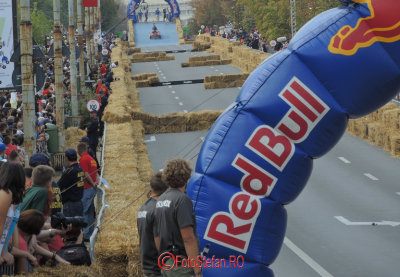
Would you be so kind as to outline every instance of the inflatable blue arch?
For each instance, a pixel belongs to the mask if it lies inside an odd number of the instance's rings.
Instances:
[[[137,18],[136,11],[142,1],[143,0],[130,0],[127,7],[127,18],[133,20],[134,23],[136,23],[138,19]],[[179,18],[180,14],[180,10],[178,2],[175,0],[164,0],[169,4],[171,12],[171,17],[174,18]]]
[[[234,267],[228,268],[204,267],[204,277],[237,276],[274,276],[269,267],[277,257],[285,236],[287,217],[285,206],[296,199],[305,186],[311,174],[314,160],[328,152],[339,140],[345,131],[349,118],[357,118],[372,112],[391,100],[400,90],[400,0],[340,0],[346,6],[326,11],[310,21],[292,39],[288,48],[268,58],[249,76],[235,102],[220,116],[211,129],[202,147],[194,173],[188,185],[188,194],[193,201],[197,220],[197,232],[202,249],[209,244],[209,258],[230,260],[234,256],[244,258],[244,265],[240,268]]]

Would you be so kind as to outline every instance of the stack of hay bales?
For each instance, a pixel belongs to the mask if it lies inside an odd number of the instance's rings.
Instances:
[[[393,103],[389,103],[380,109],[362,118],[350,120],[348,126],[347,131],[351,134],[366,140],[371,143],[391,153],[392,157],[400,157],[400,126],[399,122],[400,118],[400,107]]]
[[[55,267],[45,267],[47,266],[35,268],[34,272],[28,275],[32,277],[44,277],[42,276],[51,277],[67,276],[82,277],[99,277],[106,276],[102,272],[100,267],[96,264],[89,266],[91,267],[85,266],[75,266],[59,264]]]
[[[207,50],[207,52],[211,52],[220,55],[222,59],[228,60],[232,60],[232,65],[236,66],[244,71],[249,73],[253,71],[259,64],[269,57],[269,54],[254,50],[247,47],[241,45],[238,41],[234,42],[230,42],[229,40],[218,37],[213,37],[207,34],[202,34],[197,37],[196,41],[193,45],[193,49],[199,51],[204,51],[206,47],[201,47],[206,44],[210,45],[210,49]]]
[[[142,276],[139,249],[139,243],[136,220],[138,210],[146,199],[146,195],[149,189],[148,184],[152,174],[152,168],[144,141],[144,129],[141,121],[133,120],[129,114],[133,111],[140,111],[139,94],[135,87],[135,83],[130,74],[117,67],[113,69],[114,75],[121,80],[111,83],[113,93],[110,95],[109,102],[105,110],[104,119],[107,123],[107,133],[104,160],[105,165],[104,178],[111,184],[111,189],[107,191],[106,202],[109,207],[105,212],[95,249],[96,263],[104,276]],[[121,51],[118,47],[113,49],[112,60],[119,57]]]
[[[131,55],[135,53],[139,53],[141,52],[141,48],[139,47],[135,47],[131,48],[128,48],[126,51],[127,55]]]
[[[70,127],[65,131],[66,135],[66,147],[67,149],[70,148],[76,149],[80,139],[88,134],[83,130],[76,127]]]
[[[175,56],[173,55],[166,55],[166,52],[154,52],[150,53],[135,53],[132,55],[131,62],[134,63],[145,62],[164,61],[175,60]]]
[[[128,27],[129,37],[129,41],[128,46],[131,47],[135,47],[134,32],[133,20],[129,19],[131,20],[128,20]]]
[[[229,88],[234,87],[241,87],[244,83],[248,77],[250,75],[247,73],[243,73],[239,74],[235,74],[219,75],[206,76],[204,80],[204,85],[205,89]]]
[[[185,44],[185,40],[184,39],[182,26],[181,21],[179,18],[174,18],[174,20],[176,24],[179,40],[180,45],[181,44]]]
[[[160,80],[156,73],[152,72],[154,73],[147,73],[137,74],[132,77],[132,79],[136,81],[136,88],[145,87],[150,87],[152,84],[161,82],[160,81]]]
[[[205,130],[209,129],[223,111],[209,111],[204,111],[185,113],[182,112],[178,113],[174,113],[159,115],[153,115],[148,113],[142,112],[132,112],[132,118],[135,120],[141,120],[146,134],[162,133],[185,132],[194,131]]]
[[[232,60],[221,59],[221,55],[210,55],[208,56],[195,56],[189,57],[189,59],[188,63],[182,63],[181,66],[184,67],[190,67],[203,66],[222,65],[231,64]]]

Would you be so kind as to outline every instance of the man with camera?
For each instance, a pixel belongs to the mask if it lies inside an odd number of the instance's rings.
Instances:
[[[84,177],[85,175],[81,167],[77,161],[77,152],[73,149],[68,149],[65,153],[65,161],[67,169],[63,173],[59,181],[58,180],[58,185],[61,189],[63,206],[63,212],[65,216],[70,217],[79,216],[83,216],[83,206],[81,201],[83,196],[84,184]]]

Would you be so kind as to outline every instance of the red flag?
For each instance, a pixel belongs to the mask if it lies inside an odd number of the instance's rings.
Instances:
[[[98,7],[98,0],[83,0],[83,7]]]

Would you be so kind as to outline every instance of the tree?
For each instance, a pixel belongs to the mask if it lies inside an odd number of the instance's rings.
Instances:
[[[119,8],[119,4],[114,0],[101,0],[101,7],[102,21],[101,23],[102,31],[107,31],[121,20],[119,12],[118,13]]]
[[[224,25],[226,23],[226,19],[222,11],[221,1],[217,0],[193,0],[191,3],[191,7],[195,8],[195,16],[196,22],[199,26],[203,25],[207,26],[211,26],[215,25],[220,26]]]
[[[53,26],[53,22],[52,20],[47,18],[47,17],[42,11],[38,9],[38,3],[36,2],[35,1],[33,9],[31,13],[31,19],[32,25],[33,37],[38,44],[40,45],[44,45],[45,39],[45,37],[49,35],[51,32]]]

